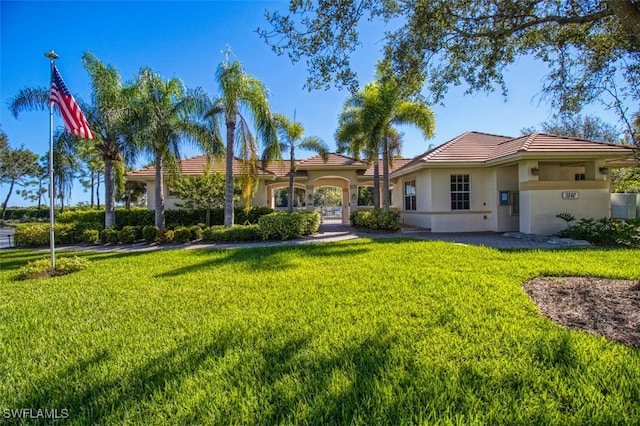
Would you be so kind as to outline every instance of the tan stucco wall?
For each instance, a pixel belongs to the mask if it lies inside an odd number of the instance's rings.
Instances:
[[[608,182],[602,181],[559,181],[553,182],[521,183],[520,197],[521,201],[520,231],[525,233],[545,235],[551,235],[566,228],[565,221],[555,216],[561,213],[570,213],[578,219],[583,218],[601,218],[610,216],[610,191]],[[578,199],[563,199],[562,194],[567,191],[578,192]]]

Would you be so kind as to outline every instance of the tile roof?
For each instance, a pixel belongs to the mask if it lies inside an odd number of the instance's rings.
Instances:
[[[180,168],[183,175],[190,176],[198,175],[202,174],[207,161],[207,155],[201,155],[199,156],[191,157],[180,161]],[[149,166],[138,170],[129,172],[125,175],[130,178],[143,177],[155,177],[155,166]],[[217,172],[224,173],[226,169],[226,163],[224,159],[213,159],[210,163],[212,172]],[[241,174],[241,163],[238,158],[234,158],[233,168],[234,174]],[[258,165],[258,175],[270,175],[275,176],[274,172],[263,168]]]
[[[520,152],[535,152],[539,153],[548,152],[556,152],[554,153],[566,152],[570,153],[577,152],[581,152],[620,153],[625,154],[629,153],[630,148],[625,146],[587,140],[583,139],[539,133],[532,133],[499,144],[490,155],[488,160],[492,160],[508,156]]]
[[[328,162],[324,162],[319,154],[304,160],[298,161],[298,166],[302,169],[309,167],[334,167],[339,166],[358,167],[366,168],[367,164],[364,162],[341,154],[333,153],[328,153]]]
[[[575,138],[559,136],[541,133],[533,133],[515,138],[476,132],[467,132],[455,138],[418,156],[403,166],[395,170],[405,169],[421,164],[440,164],[455,163],[484,164],[520,153],[600,153],[628,155],[632,152],[632,148],[625,146],[598,142]]]

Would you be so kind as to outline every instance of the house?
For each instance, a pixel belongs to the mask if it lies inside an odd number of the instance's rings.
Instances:
[[[514,138],[477,132],[467,132],[412,159],[395,159],[390,174],[392,189],[392,207],[400,212],[402,223],[440,232],[519,231],[525,233],[548,235],[564,228],[566,223],[555,216],[560,213],[570,213],[576,217],[609,217],[611,208],[611,186],[609,170],[615,167],[627,166],[635,153],[631,147],[537,133]],[[373,166],[354,158],[332,152],[326,162],[316,156],[296,162],[295,186],[302,195],[299,205],[309,210],[315,209],[313,193],[320,187],[336,187],[341,191],[340,222],[349,223],[350,211],[371,207],[362,205],[359,188],[373,186]],[[258,183],[253,200],[255,206],[275,207],[275,193],[288,187],[290,168],[289,160],[258,168]],[[181,170],[185,176],[201,174],[207,160],[205,155],[181,160]],[[145,182],[149,189],[153,188],[155,171],[152,166],[127,174],[127,179]],[[172,195],[169,184],[165,189],[167,209],[175,208],[180,201]],[[211,171],[224,172],[224,160],[212,160]],[[154,208],[154,192],[148,189],[148,207]],[[234,175],[240,171],[240,161],[234,161]]]

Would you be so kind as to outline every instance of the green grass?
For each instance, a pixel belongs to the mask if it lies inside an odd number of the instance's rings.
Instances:
[[[46,280],[17,281],[18,267],[47,253],[0,251],[0,423],[15,421],[3,417],[3,409],[68,409],[66,424],[474,424],[640,424],[640,351],[582,332],[567,330],[542,317],[521,288],[522,281],[540,275],[590,275],[620,278],[640,278],[639,252],[630,250],[504,251],[446,243],[403,240],[359,240],[335,244],[228,250],[176,250],[139,254],[103,253],[80,254],[92,260],[88,270]]]

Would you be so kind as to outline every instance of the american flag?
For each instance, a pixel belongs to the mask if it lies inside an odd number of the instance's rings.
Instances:
[[[93,135],[85,118],[77,103],[69,91],[56,67],[54,64],[53,68],[50,97],[50,101],[58,105],[61,113],[66,130],[70,133],[88,139],[93,139]]]

